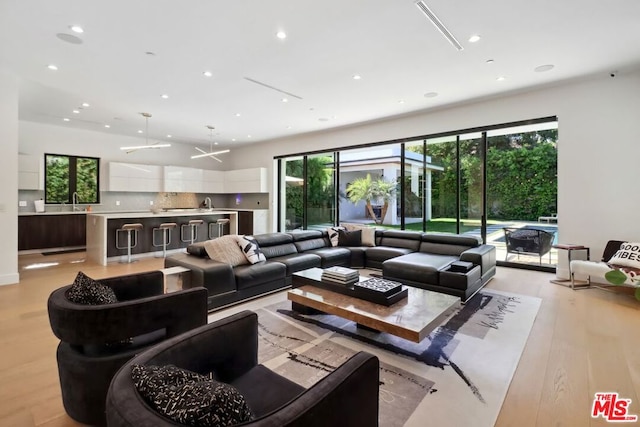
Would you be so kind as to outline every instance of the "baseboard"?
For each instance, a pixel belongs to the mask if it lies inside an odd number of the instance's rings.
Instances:
[[[0,275],[0,286],[5,285],[18,284],[19,282],[19,273],[10,273],[12,274]]]

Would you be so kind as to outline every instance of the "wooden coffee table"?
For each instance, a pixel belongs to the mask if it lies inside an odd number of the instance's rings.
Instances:
[[[321,282],[322,268],[313,268],[293,274],[292,279],[293,289],[288,292],[288,299],[292,301],[293,310],[300,309],[297,305],[310,308],[347,319],[374,330],[388,333],[415,342],[419,342],[423,339],[446,319],[460,304],[460,298],[453,296],[408,286],[408,297],[390,306],[386,306],[373,303],[313,286],[313,282]]]

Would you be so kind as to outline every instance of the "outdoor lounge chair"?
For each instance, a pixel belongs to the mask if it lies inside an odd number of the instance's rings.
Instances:
[[[550,251],[554,238],[554,234],[543,230],[525,227],[521,228],[513,228],[505,227],[503,229],[505,234],[506,250],[505,262],[507,261],[510,253],[520,254],[527,255],[537,255],[541,265],[541,257],[549,252],[549,260],[551,261]]]

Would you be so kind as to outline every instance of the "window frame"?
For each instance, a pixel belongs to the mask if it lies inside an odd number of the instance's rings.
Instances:
[[[80,205],[95,204],[100,204],[100,158],[89,156],[81,156],[52,153],[44,153],[44,194],[45,204],[53,205],[68,204],[72,204],[73,202],[72,198],[78,187],[77,174],[77,166],[78,160],[90,160],[96,162],[96,198],[93,200],[82,200],[76,203]],[[48,171],[48,156],[57,157],[63,157],[68,159],[69,165],[68,192],[68,196],[66,200],[49,200],[47,195],[48,181],[49,176]]]

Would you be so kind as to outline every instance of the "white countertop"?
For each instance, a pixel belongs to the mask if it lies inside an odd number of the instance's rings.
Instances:
[[[17,216],[30,216],[53,215],[91,214],[114,214],[118,215],[129,214],[135,214],[139,216],[141,214],[150,214],[150,216],[158,216],[166,214],[173,216],[178,213],[182,214],[186,213],[193,214],[212,214],[212,212],[224,213],[243,211],[249,212],[260,211],[266,211],[269,209],[246,209],[238,208],[240,209],[228,208],[216,208],[212,211],[209,211],[205,209],[194,209],[190,210],[184,210],[184,212],[174,211],[161,211],[154,215],[152,210],[142,211],[120,210],[94,210],[89,212],[85,211],[58,211],[52,210],[39,213],[33,212],[19,212]]]
[[[156,213],[148,211],[146,212],[123,212],[111,213],[89,212],[86,215],[101,217],[106,219],[137,218],[169,217],[194,216],[224,215],[233,214],[237,214],[237,211],[209,210],[203,209],[201,210],[159,211]]]

